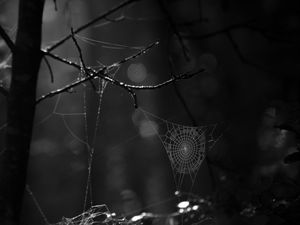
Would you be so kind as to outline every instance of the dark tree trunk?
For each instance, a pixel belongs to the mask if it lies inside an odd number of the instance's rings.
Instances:
[[[20,0],[19,5],[19,10],[18,29],[16,41],[13,53],[12,70],[12,81],[8,96],[7,123],[8,123],[6,137],[6,148],[4,152],[0,157],[0,225],[14,225],[19,224],[22,202],[26,181],[26,176],[32,132],[35,108],[36,90],[37,81],[41,58],[42,56],[40,51],[42,27],[42,17],[44,0]]]

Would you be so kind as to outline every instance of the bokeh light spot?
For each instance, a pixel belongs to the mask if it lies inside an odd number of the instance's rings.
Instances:
[[[158,130],[158,125],[153,121],[147,121],[145,120],[140,123],[139,131],[140,135],[144,138],[151,137],[155,135],[157,130]]]
[[[143,63],[134,63],[130,65],[127,70],[127,75],[130,80],[136,83],[140,83],[144,81],[146,79],[147,75],[147,70]]]
[[[141,111],[139,110],[135,110],[132,115],[132,120],[134,124],[134,125],[138,126],[143,120],[144,117]]]

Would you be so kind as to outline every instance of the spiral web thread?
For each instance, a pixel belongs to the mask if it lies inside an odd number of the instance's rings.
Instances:
[[[191,182],[191,190],[196,180],[198,171],[205,158],[207,151],[210,151],[222,135],[214,134],[219,124],[210,124],[212,125],[194,127],[181,125],[176,123],[170,122],[151,113],[139,108],[143,113],[145,117],[150,123],[149,123],[159,138],[165,149],[169,159],[173,173],[175,183],[177,190],[181,189],[185,178],[188,177]],[[153,126],[151,121],[157,121],[158,127]]]

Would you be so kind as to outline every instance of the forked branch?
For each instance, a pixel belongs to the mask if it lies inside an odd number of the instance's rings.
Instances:
[[[109,66],[104,67],[97,71],[89,67],[85,67],[85,72],[89,75],[85,77],[72,83],[68,84],[61,88],[50,92],[42,96],[36,100],[36,104],[37,104],[46,99],[67,91],[84,83],[88,81],[91,81],[96,78],[99,78],[111,83],[124,89],[130,94],[133,99],[135,107],[138,107],[137,103],[137,99],[135,91],[138,90],[151,90],[160,88],[168,85],[179,80],[188,79],[204,71],[204,68],[198,71],[193,73],[186,73],[179,75],[173,75],[170,79],[155,85],[142,85],[138,86],[125,83],[118,80],[109,76],[109,73],[113,68],[118,67],[127,62],[147,53],[151,49],[159,44],[157,40],[156,42],[152,43],[145,48],[141,50],[137,53],[121,60]],[[59,57],[48,52],[44,51],[44,53],[62,62],[72,66],[80,70],[82,69],[81,66],[75,63]],[[81,56],[82,61],[82,55],[80,47],[77,45],[78,50]]]

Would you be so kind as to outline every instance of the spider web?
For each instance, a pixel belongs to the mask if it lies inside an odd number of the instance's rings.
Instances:
[[[169,159],[173,173],[175,184],[178,191],[182,188],[185,178],[189,178],[191,182],[191,190],[195,182],[199,169],[205,158],[208,151],[212,149],[221,136],[215,132],[219,124],[214,124],[203,126],[194,127],[190,126],[186,126],[168,121],[142,109],[143,108],[138,108],[142,112],[156,134],[159,138],[164,147]],[[158,126],[153,126],[152,120],[153,121],[157,122]]]
[[[59,222],[52,225],[83,225],[100,224],[98,223],[106,224],[108,221],[108,219],[106,223],[107,216],[108,218],[111,214],[107,206],[105,205],[93,205],[95,206],[91,206],[90,209],[87,210],[83,212],[83,213],[72,218],[68,218],[64,217],[63,216],[62,221]]]
[[[84,90],[82,94],[83,102],[82,112],[64,112],[59,110],[59,105],[63,104],[63,98],[65,94],[58,94],[54,107],[51,113],[35,124],[36,127],[42,124],[52,117],[57,117],[61,119],[65,128],[72,137],[74,139],[83,144],[89,153],[88,162],[88,172],[85,191],[84,195],[83,212],[75,217],[69,218],[63,217],[61,221],[53,224],[49,222],[38,201],[31,190],[29,185],[27,185],[27,190],[43,219],[46,224],[61,225],[87,225],[105,223],[111,221],[103,219],[105,217],[109,217],[111,214],[106,205],[93,205],[91,178],[92,166],[95,149],[96,136],[99,130],[102,98],[107,84],[104,80],[98,79],[98,87],[96,91],[98,95],[97,109],[95,126],[90,137],[88,132],[90,128],[87,122],[87,95],[88,85],[82,84]],[[173,124],[167,128],[170,132],[160,136],[163,144],[171,161],[172,169],[178,174],[180,174],[179,181],[182,182],[185,175],[189,174],[193,180],[195,180],[197,172],[205,157],[205,149],[207,146],[208,139],[206,134],[207,130],[204,127],[192,129],[189,127],[167,122],[168,125]],[[78,39],[87,43],[100,45],[104,48],[121,50],[124,49],[141,50],[144,46],[130,46],[109,42],[102,41],[76,35]],[[70,117],[81,117],[84,122],[84,133],[83,137],[77,134],[68,121]],[[176,150],[178,145],[187,150],[184,155],[178,151],[174,155],[172,149]],[[183,139],[185,144],[180,144],[177,140],[177,136]],[[198,149],[200,148],[199,154],[197,153],[190,157],[191,153]],[[119,67],[110,74],[113,78],[117,72]],[[81,79],[85,76],[83,72],[81,72],[77,79]],[[186,162],[182,167],[182,164],[178,163],[183,158]],[[191,135],[195,138],[191,140],[186,137]],[[1,125],[0,130],[5,128]],[[191,147],[193,150],[189,151]],[[70,90],[72,93],[74,90]],[[88,198],[90,201],[88,204]]]
[[[79,34],[74,35],[81,41],[91,45],[99,45],[103,48],[105,48],[113,50],[122,50],[126,49],[135,50],[141,50],[145,48],[145,46],[131,46],[118,43],[111,42],[99,40],[94,39],[78,35]]]
[[[83,83],[81,86],[67,91],[71,93],[62,93],[57,95],[54,106],[50,113],[39,121],[35,123],[35,127],[39,126],[47,122],[51,118],[55,117],[61,119],[62,123],[61,123],[65,128],[70,136],[75,140],[83,145],[88,152],[87,173],[86,187],[84,192],[83,213],[73,218],[63,218],[62,221],[55,224],[67,225],[80,224],[88,225],[96,223],[94,218],[99,214],[95,214],[95,210],[98,211],[97,206],[94,206],[93,201],[91,179],[93,158],[95,150],[95,146],[100,122],[101,107],[104,91],[108,82],[99,78],[92,79],[98,82],[98,86],[95,91],[98,96],[96,118],[92,128],[88,126],[87,99],[88,92],[91,88],[88,84]],[[91,45],[99,45],[104,48],[112,50],[116,49],[119,50],[140,50],[144,48],[144,46],[132,46],[110,42],[92,39],[84,36],[74,35],[77,39]],[[66,95],[78,94],[80,92],[83,103],[81,110],[76,109],[76,110],[65,109],[64,105],[70,105],[70,103],[65,104],[64,99]],[[47,224],[51,224],[48,220],[33,192],[31,190],[29,185],[27,185],[27,190],[44,221]],[[84,130],[83,134],[78,134],[78,128],[74,129],[70,121],[75,120],[80,120],[76,118],[83,120]],[[108,67],[108,76],[114,77],[120,68],[121,65],[114,65]],[[76,80],[84,79],[86,75],[83,67]],[[98,61],[98,65],[93,68],[98,69],[106,65]],[[0,125],[0,132],[6,128],[6,124]],[[1,154],[6,149],[3,149],[0,153]],[[92,129],[92,133],[90,136],[89,133]]]
[[[87,109],[87,96],[88,90],[92,88],[89,85],[84,83],[79,87],[69,90],[70,94],[73,92],[78,93],[83,87],[82,96],[82,109],[75,112],[71,110],[59,110],[60,106],[64,104],[63,100],[65,95],[69,93],[62,93],[57,96],[52,112],[34,125],[37,126],[44,123],[53,117],[57,117],[61,119],[63,123],[62,123],[71,137],[79,143],[83,144],[88,153],[87,172],[88,170],[84,196],[83,209],[82,214],[72,218],[63,218],[61,222],[57,223],[62,225],[81,224],[87,225],[97,223],[94,219],[96,217],[94,212],[96,210],[93,203],[91,173],[92,175],[92,166],[95,147],[100,120],[102,98],[103,98],[104,91],[107,85],[107,81],[106,81],[99,78],[92,81],[98,80],[98,86],[96,90],[94,90],[98,96],[97,109],[95,123],[93,124],[93,128],[89,127],[87,120],[88,120]],[[140,50],[144,48],[144,46],[132,46],[110,42],[102,41],[78,35],[74,35],[77,39],[87,44],[95,45],[112,50]],[[70,118],[77,118],[80,117],[84,125],[84,134],[78,134],[78,131],[71,126],[69,122]],[[28,192],[46,224],[50,224],[48,221],[46,216],[30,188],[28,184],[27,192]],[[108,76],[114,77],[122,65],[114,64],[108,67]],[[84,79],[86,75],[83,67],[76,80]],[[99,65],[92,67],[96,69],[100,69],[105,66],[101,61],[97,61]],[[90,136],[88,132],[92,130],[92,134]]]
[[[96,111],[96,118],[94,128],[88,127],[87,97],[88,93],[91,88],[86,84],[82,84],[81,87],[70,90],[71,93],[62,93],[58,95],[55,101],[54,107],[50,114],[49,114],[35,124],[35,127],[39,126],[46,122],[53,117],[57,117],[61,119],[63,123],[62,123],[71,137],[79,143],[83,144],[88,153],[87,172],[87,177],[84,194],[83,213],[72,218],[67,218],[63,217],[61,222],[55,223],[55,225],[86,225],[95,224],[98,219],[105,214],[105,215],[109,215],[110,213],[106,205],[93,205],[93,201],[91,180],[92,166],[97,136],[100,126],[101,106],[104,92],[107,86],[107,81],[98,78],[96,79],[98,83],[97,88],[93,90],[97,95]],[[61,106],[65,106],[64,95],[78,94],[82,96],[82,109],[78,112],[73,112],[72,110],[60,109]],[[26,189],[46,224],[50,224],[38,201],[31,190],[29,185],[27,185]],[[71,118],[78,120],[79,116],[83,121],[83,135],[79,135],[70,124]],[[119,66],[110,70],[108,74],[110,77],[114,77],[119,70]],[[83,79],[85,75],[83,71],[81,71],[76,79]],[[87,132],[92,129],[92,136]]]

